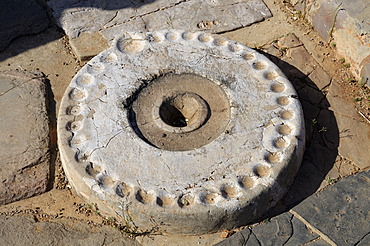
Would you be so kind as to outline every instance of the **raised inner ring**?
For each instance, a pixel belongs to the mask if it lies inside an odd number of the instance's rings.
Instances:
[[[146,141],[159,148],[174,151],[189,150],[197,148],[209,143],[217,137],[225,130],[230,118],[230,110],[229,101],[226,94],[220,86],[210,80],[195,74],[169,74],[153,81],[139,93],[137,100],[133,103],[133,110],[136,116],[135,121],[139,131]]]

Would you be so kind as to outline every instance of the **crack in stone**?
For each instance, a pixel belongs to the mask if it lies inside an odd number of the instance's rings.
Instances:
[[[255,233],[254,234],[253,230],[249,230],[251,231],[251,235],[252,233],[256,239],[257,243],[258,241],[259,246],[263,246],[263,245],[257,237]]]
[[[107,142],[105,146],[100,147],[96,148],[90,153],[88,157],[92,156],[93,153],[98,150],[105,148],[107,148],[111,141],[116,137],[124,131],[122,130],[120,130],[120,131],[110,138]]]
[[[291,228],[292,231],[290,236],[289,237],[282,245],[283,246],[285,246],[293,236],[294,234],[294,227],[292,221],[294,217],[291,213],[289,221]]]
[[[246,239],[243,233],[240,233],[243,239],[243,245],[247,246],[247,244],[249,240],[251,233],[251,229],[248,229],[249,233],[247,238]]]
[[[190,0],[182,0],[172,5],[165,7],[159,8],[155,10],[139,15],[131,16],[130,19],[127,20],[122,22],[116,23],[110,26],[106,26],[104,24],[102,29],[101,27],[99,30],[100,32],[103,28],[106,29],[114,27],[125,24],[129,22],[137,19],[140,18],[142,19],[144,17],[151,14],[156,13],[160,11],[166,10],[174,7],[185,2],[187,2]],[[112,20],[108,22],[108,23],[112,21]]]
[[[107,24],[106,22],[103,26],[105,26],[109,23],[113,21],[118,15],[119,11],[116,11],[114,16],[108,21],[107,20]]]
[[[33,77],[13,87],[9,89],[4,92],[0,93],[0,96],[2,96],[6,94],[14,89],[15,89],[22,86],[27,83],[35,79],[43,79],[43,77],[37,76],[35,77]],[[15,75],[14,77],[16,77]]]
[[[361,243],[361,242],[366,236],[370,235],[370,232],[369,232],[365,234],[358,242],[353,245],[356,246],[360,243]]]

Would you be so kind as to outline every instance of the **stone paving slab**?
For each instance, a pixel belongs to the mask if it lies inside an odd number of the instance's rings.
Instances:
[[[27,74],[20,72],[9,72],[5,73],[0,73],[0,160],[0,204],[4,204],[41,193],[47,189],[49,174],[50,163],[49,140],[49,124],[47,112],[45,95],[46,91],[44,81],[42,75]]]
[[[2,0],[0,3],[0,51],[6,48],[15,37],[38,33],[46,29],[49,25],[49,21],[48,17],[46,13],[38,3],[37,0],[30,0],[26,1],[22,0]]]
[[[126,237],[120,232],[110,227],[94,228],[84,223],[79,222],[73,223],[69,223],[65,220],[68,224],[52,222],[37,222],[33,216],[29,215],[10,216],[0,215],[0,245],[16,245],[20,246],[37,245],[59,245],[82,246],[92,246],[96,245],[103,246],[133,246],[140,245],[133,240]]]
[[[347,58],[347,60],[352,60],[352,64],[354,68],[352,71],[370,86],[370,26],[368,21],[370,14],[370,4],[368,0],[328,0],[308,1],[304,0],[300,1],[294,0],[289,0],[297,10],[301,11],[312,24],[315,29],[325,41],[335,43],[339,53]]]
[[[68,36],[76,54],[81,59],[92,55],[83,53],[87,44],[78,40],[82,33],[89,33],[95,37],[99,35],[95,33],[100,31],[108,41],[112,40],[123,31],[149,31],[166,29],[199,30],[207,30],[214,33],[223,32],[243,27],[272,16],[270,12],[264,3],[260,0],[239,1],[235,0],[220,1],[210,0],[206,1],[188,0],[173,0],[169,1],[165,0],[149,1],[97,1],[87,0],[78,2],[71,0],[66,1],[52,0],[47,2],[48,6],[52,9],[53,14],[59,26],[62,27]],[[94,43],[95,48],[101,49],[96,54],[105,49],[106,44]]]
[[[369,180],[370,182],[370,170],[355,175],[344,178],[337,183],[329,187],[323,191],[310,197],[292,209],[295,213],[299,214],[302,218],[325,235],[332,241],[338,245],[354,245],[363,243],[363,240],[370,240],[366,237],[370,232],[370,215],[369,211],[370,197]]]
[[[370,166],[370,155],[369,151],[362,151],[370,149],[370,130],[369,126],[357,112],[353,104],[348,103],[343,94],[337,81],[334,81],[331,85],[327,97],[336,117],[339,131],[340,142],[338,150],[341,155],[353,161],[356,165],[362,169],[364,169]]]
[[[319,239],[319,235],[311,231],[299,220],[291,214],[287,212],[273,218],[269,221],[256,226],[252,228],[248,228],[241,231],[237,233],[231,237],[217,244],[219,246],[246,245],[250,246],[255,245],[262,245],[266,246],[283,245],[289,246],[302,245],[310,242],[314,240]],[[328,243],[323,245],[329,245]]]

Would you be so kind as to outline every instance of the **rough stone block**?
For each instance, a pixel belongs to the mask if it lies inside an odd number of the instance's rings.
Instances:
[[[49,177],[50,154],[49,149],[49,124],[45,100],[45,85],[43,79],[37,75],[18,73],[0,73],[0,106],[1,110],[0,133],[0,204],[5,204],[14,201],[32,196],[46,191]]]
[[[49,24],[49,20],[47,15],[40,5],[38,4],[36,0],[31,0],[27,1],[21,0],[4,0],[0,2],[0,51],[4,49],[9,45],[11,41],[17,37],[36,33],[40,32],[46,29]]]
[[[101,51],[108,48],[109,46],[107,41],[102,35],[100,32],[94,32],[92,33],[82,33],[78,36],[80,37],[70,39],[69,42],[73,51],[79,59],[80,60],[87,60],[91,58],[97,54]]]
[[[292,209],[311,225],[316,228],[324,234],[331,240],[338,245],[358,245],[370,231],[369,216],[368,206],[370,202],[370,192],[369,188],[370,175],[370,171],[363,172],[343,179],[319,193],[315,194],[304,201]]]

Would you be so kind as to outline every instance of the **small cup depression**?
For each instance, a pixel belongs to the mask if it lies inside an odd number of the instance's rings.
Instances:
[[[192,130],[196,129],[200,127],[206,122],[209,117],[209,109],[207,104],[201,97],[194,93],[180,93],[163,101],[159,109],[159,115],[163,122],[172,127],[179,128],[190,128],[187,130]]]

